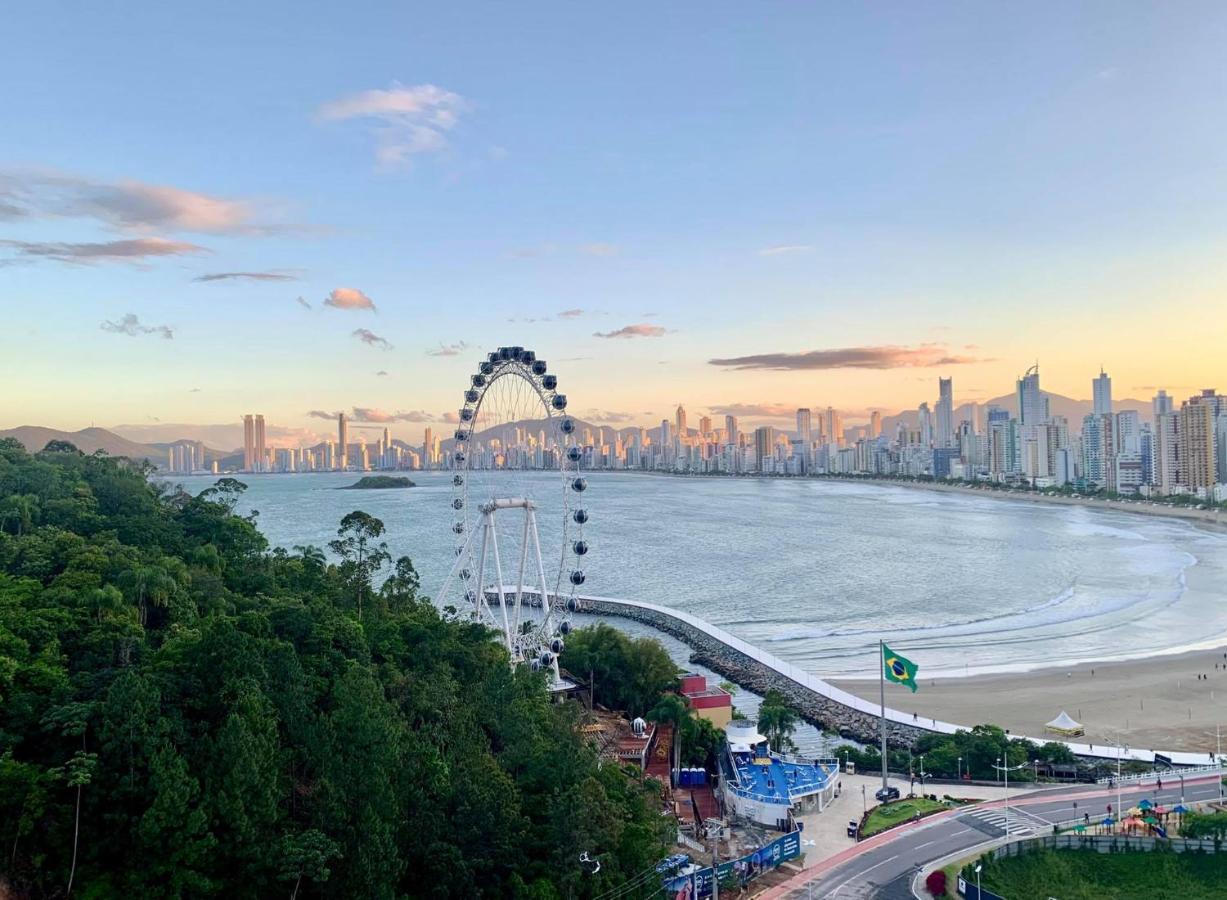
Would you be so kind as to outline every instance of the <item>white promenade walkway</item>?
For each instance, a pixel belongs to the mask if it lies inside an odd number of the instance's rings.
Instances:
[[[688,625],[805,688],[842,705],[876,717],[882,712],[879,705],[838,688],[790,663],[756,647],[720,628],[684,611],[640,601],[596,596],[576,595],[580,603],[599,603],[610,607],[649,611]],[[923,730],[951,734],[959,730],[968,730],[969,726],[922,718],[887,707],[885,713],[888,720]],[[1118,748],[1101,745],[1094,749],[1088,744],[1069,741],[1053,741],[1066,744],[1075,755],[1111,760],[1117,760]],[[1170,758],[1175,765],[1204,766],[1212,761],[1208,754],[1183,751],[1164,751],[1160,749],[1159,753]],[[1130,748],[1121,755],[1122,760],[1153,763],[1156,751]],[[1054,739],[1011,734],[1011,737],[1023,738],[1041,744]]]

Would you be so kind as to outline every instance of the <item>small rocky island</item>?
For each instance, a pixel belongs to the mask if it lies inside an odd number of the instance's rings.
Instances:
[[[402,488],[408,488],[416,486],[408,477],[398,476],[376,475],[372,476],[365,476],[355,483],[351,485],[341,487],[340,489],[355,490]]]

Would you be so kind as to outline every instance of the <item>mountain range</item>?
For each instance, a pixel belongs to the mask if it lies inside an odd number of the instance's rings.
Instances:
[[[0,431],[0,438],[14,437],[32,453],[40,450],[53,440],[68,441],[87,454],[102,450],[109,455],[148,460],[159,466],[165,465],[168,449],[175,441],[138,442],[104,428],[92,427],[74,431],[64,431],[46,427],[26,425]],[[1051,416],[1065,416],[1074,432],[1079,431],[1082,418],[1093,410],[1091,401],[1075,399],[1044,391],[1049,400]],[[977,422],[983,427],[987,406],[998,406],[1017,416],[1017,397],[1009,394],[975,404],[962,404],[954,409],[954,423],[971,418],[974,410]],[[613,443],[618,436],[625,437],[638,432],[638,426],[617,427],[592,423],[576,418],[577,431],[591,429],[600,442]],[[205,462],[217,460],[221,468],[238,466],[242,460],[242,451],[222,451],[205,446]],[[883,416],[882,423],[883,434],[892,434],[900,422],[917,427],[917,410],[906,410],[893,415]],[[544,420],[526,420],[482,430],[475,435],[478,439],[489,439],[498,429],[518,426],[534,433],[544,426]],[[1123,399],[1113,403],[1114,411],[1136,410],[1145,420],[1151,412],[1151,401]],[[646,430],[652,440],[659,440],[660,425]],[[451,437],[441,442],[444,451],[449,452],[454,441]],[[759,420],[747,417],[743,422],[743,429],[752,428],[751,423]],[[407,448],[418,446],[399,439],[393,442]],[[722,417],[713,416],[713,424],[719,427],[724,423]],[[453,426],[442,426],[438,429],[447,434]],[[792,427],[779,429],[791,433]]]

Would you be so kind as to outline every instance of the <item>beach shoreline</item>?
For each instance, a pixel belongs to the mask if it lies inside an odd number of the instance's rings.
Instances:
[[[755,473],[735,474],[694,474],[648,470],[602,470],[601,475],[622,474],[685,478],[745,478],[768,481],[796,481],[820,483],[826,482],[888,486],[995,499],[1070,506],[1183,520],[1227,529],[1227,509],[1200,509],[1170,505],[1142,498],[1134,500],[1110,500],[1097,497],[1053,495],[1032,491],[984,487],[952,482],[916,481],[868,476],[852,477],[834,475],[798,476],[788,475],[763,475]]]
[[[1133,748],[1163,748],[1211,754],[1219,752],[1220,735],[1227,732],[1227,652],[1220,648],[1122,661],[1036,669],[1026,672],[925,679],[922,664],[915,693],[892,688],[886,702],[893,708],[912,713],[922,726],[926,718],[965,723],[969,728],[979,723],[992,723],[1012,732],[1038,738],[1045,735],[1044,726],[1063,710],[1086,728],[1085,742],[1113,747],[1118,742]],[[877,679],[835,679],[830,683],[871,701],[878,699]]]

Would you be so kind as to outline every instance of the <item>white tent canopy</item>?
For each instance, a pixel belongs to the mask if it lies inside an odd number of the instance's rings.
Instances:
[[[1084,733],[1084,727],[1062,710],[1059,715],[1045,726],[1046,730],[1063,734],[1075,734],[1080,735]]]

